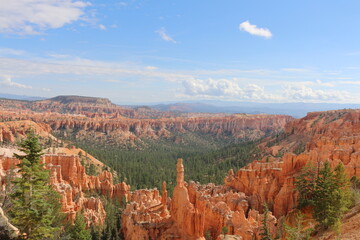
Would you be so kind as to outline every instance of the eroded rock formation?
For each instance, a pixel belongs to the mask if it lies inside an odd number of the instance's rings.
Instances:
[[[100,199],[92,197],[88,197],[86,193],[96,192],[120,201],[124,198],[129,201],[130,197],[130,186],[124,183],[113,184],[113,175],[107,171],[103,171],[99,176],[88,176],[77,155],[47,154],[42,157],[46,168],[50,170],[50,182],[56,191],[60,193],[61,199],[62,211],[69,214],[68,215],[69,220],[73,221],[78,211],[83,210],[87,225],[96,224],[103,225],[106,215],[102,202]],[[5,176],[11,171],[16,171],[16,165],[20,162],[16,158],[0,155],[0,174],[1,186],[4,191],[7,182]]]
[[[319,166],[328,160],[333,168],[338,164],[343,163],[349,177],[354,176],[360,177],[360,110],[339,110],[325,112],[310,113],[304,118],[289,122],[285,127],[284,133],[272,138],[267,139],[259,145],[265,153],[263,159],[256,161],[237,171],[230,170],[223,186],[216,186],[212,184],[200,185],[193,182],[187,183],[183,179],[184,170],[181,159],[177,165],[177,182],[172,199],[167,201],[167,206],[171,208],[169,215],[162,216],[152,209],[161,209],[163,205],[157,190],[139,190],[134,196],[140,196],[132,199],[124,213],[123,218],[124,223],[123,227],[126,234],[126,239],[202,239],[206,233],[211,233],[212,237],[221,239],[226,236],[220,236],[222,227],[226,226],[233,238],[248,239],[259,239],[259,229],[261,225],[263,203],[267,203],[275,216],[268,215],[271,228],[274,234],[276,219],[289,213],[297,204],[297,195],[294,189],[295,177],[307,163]],[[148,191],[144,196],[141,191]]]
[[[225,184],[250,196],[252,205],[258,209],[264,201],[272,204],[274,215],[277,217],[287,214],[290,210],[296,206],[296,201],[297,197],[294,188],[294,183],[295,177],[307,163],[311,163],[315,166],[322,165],[325,161],[329,161],[332,167],[342,162],[349,177],[354,176],[360,177],[360,110],[339,110],[335,111],[321,112],[310,113],[304,118],[290,122],[285,126],[285,131],[284,136],[280,136],[280,140],[273,139],[267,141],[278,143],[270,148],[265,147],[265,151],[271,153],[274,148],[284,153],[282,157],[267,156],[259,161],[255,161],[235,173],[231,170],[225,180]],[[295,154],[296,150],[299,146],[299,141],[304,147],[302,153]]]
[[[137,140],[146,139],[170,138],[174,137],[175,133],[188,133],[208,134],[212,136],[225,139],[229,138],[233,139],[252,140],[258,139],[265,136],[269,133],[275,133],[281,131],[287,122],[294,118],[282,115],[250,115],[242,114],[226,116],[220,116],[216,115],[204,117],[187,117],[152,119],[133,119],[121,117],[115,117],[109,118],[105,116],[89,117],[82,115],[66,114],[54,112],[44,112],[40,113],[27,110],[7,110],[5,111],[0,111],[0,120],[31,120],[49,127],[57,133],[66,136],[70,134],[79,139],[90,139],[93,141],[100,141],[119,144],[134,144]],[[176,139],[173,141],[183,142],[183,139]]]
[[[9,143],[13,143],[17,140],[19,140],[25,138],[28,130],[31,129],[38,135],[45,138],[54,138],[50,133],[51,129],[49,125],[42,123],[36,124],[35,122],[28,120],[22,120],[22,121],[0,122],[0,143],[5,142]]]
[[[139,190],[134,192],[130,202],[124,211],[122,225],[126,240],[145,239],[166,239],[199,240],[204,239],[205,234],[211,234],[214,239],[219,236],[223,227],[229,228],[227,232],[245,240],[259,239],[260,228],[263,215],[257,211],[250,208],[249,199],[244,193],[236,192],[230,188],[225,186],[215,186],[214,184],[202,185],[193,182],[187,183],[184,180],[184,167],[182,163],[182,159],[179,159],[177,166],[177,184],[174,190],[172,199],[165,200],[166,195],[163,187],[163,194],[161,197],[158,190]],[[276,221],[275,217],[269,214],[269,225],[272,232],[274,232]],[[163,211],[170,205],[170,212]]]

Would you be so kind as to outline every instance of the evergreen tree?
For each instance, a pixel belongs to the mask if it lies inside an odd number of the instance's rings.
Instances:
[[[311,236],[310,235],[313,230],[314,229],[303,229],[303,219],[304,217],[300,211],[299,213],[297,213],[295,221],[295,226],[291,227],[291,226],[285,224],[286,238],[288,240],[310,240],[311,238]]]
[[[14,187],[14,193],[11,194],[12,206],[10,213],[13,222],[25,236],[24,237],[29,240],[51,239],[59,229],[57,225],[59,223],[58,219],[60,206],[58,194],[55,192],[49,184],[49,171],[44,168],[44,164],[41,163],[42,148],[37,137],[33,131],[30,131],[27,136],[27,140],[22,141],[19,145],[20,150],[26,155],[14,154],[14,156],[22,161],[18,165],[21,176],[13,181]]]
[[[75,219],[74,224],[69,227],[68,232],[71,237],[71,239],[82,240],[91,240],[92,238],[90,231],[89,232],[86,228],[86,225],[84,217],[82,213],[78,212]]]
[[[329,162],[325,162],[324,166],[320,168],[317,177],[314,168],[305,168],[297,179],[296,183],[296,187],[299,192],[299,207],[312,206],[313,208],[313,216],[318,222],[320,227],[324,229],[331,227],[335,228],[339,226],[341,217],[348,209],[350,207],[353,198],[350,187],[350,180],[347,178],[344,167],[341,162],[333,171],[331,168]]]
[[[269,210],[267,205],[266,203],[263,205],[264,209],[262,224],[260,236],[262,236],[261,239],[262,240],[273,240],[273,239],[268,226],[268,218]]]
[[[339,210],[339,206],[335,204],[337,195],[338,187],[335,181],[334,175],[331,169],[330,165],[327,160],[324,165],[320,170],[316,183],[314,198],[314,211],[313,213],[314,217],[319,223],[322,228],[326,229],[334,225],[339,218],[340,214]]]
[[[296,178],[295,185],[296,190],[299,192],[298,207],[301,208],[307,206],[312,206],[314,198],[317,175],[318,175],[316,168],[311,164],[307,164],[302,170],[299,176]]]
[[[336,187],[336,195],[338,195],[338,199],[337,197],[338,202],[337,204],[340,208],[339,210],[341,214],[345,213],[351,206],[353,204],[354,196],[351,190],[351,182],[346,173],[345,172],[344,164],[340,163],[335,167],[334,171],[334,175]]]
[[[102,240],[118,240],[123,239],[121,231],[120,232],[121,226],[121,219],[122,207],[121,207],[119,202],[118,201],[114,201],[114,203],[111,199],[107,198],[109,199],[104,199],[105,206],[104,207],[106,212],[106,216],[105,223],[102,233]]]

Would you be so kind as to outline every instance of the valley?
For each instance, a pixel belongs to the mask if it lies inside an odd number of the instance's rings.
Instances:
[[[284,240],[286,235],[282,224],[297,207],[298,199],[295,182],[302,169],[310,163],[320,167],[328,160],[332,168],[341,162],[344,166],[347,176],[359,178],[360,110],[338,110],[310,113],[305,117],[298,120],[286,115],[211,114],[194,114],[188,113],[183,116],[173,116],[147,108],[147,112],[137,118],[136,110],[126,110],[106,100],[70,96],[34,102],[3,100],[0,110],[0,157],[3,210],[6,214],[11,206],[7,199],[10,176],[19,162],[11,153],[17,152],[15,143],[25,138],[30,128],[38,135],[45,149],[42,160],[50,173],[50,183],[61,196],[61,211],[66,214],[67,221],[74,222],[77,215],[81,213],[88,228],[105,236],[105,230],[95,230],[109,227],[109,216],[117,221],[116,236],[129,240],[146,239],[181,239],[185,240],[216,239],[224,233],[246,240],[261,239],[263,221],[265,216],[270,234]],[[264,213],[263,203],[268,205],[270,213]],[[308,221],[315,226],[311,216]],[[116,210],[115,203],[121,205]]]

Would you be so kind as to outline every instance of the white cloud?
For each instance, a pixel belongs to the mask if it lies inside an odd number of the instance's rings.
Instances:
[[[168,41],[173,43],[177,43],[176,42],[172,37],[167,34],[165,28],[162,28],[156,31],[163,40]]]
[[[239,29],[246,32],[250,33],[251,35],[262,36],[260,37],[271,38],[272,36],[272,35],[271,31],[265,28],[259,28],[255,25],[251,24],[249,21],[245,21],[239,25]]]
[[[84,8],[91,4],[83,1],[65,0],[0,0],[0,32],[4,33],[21,34],[37,34],[47,29],[59,28],[65,25],[78,20],[84,15]]]
[[[319,86],[330,87],[335,87],[335,84],[331,82],[324,82],[318,79],[315,81],[315,84]]]
[[[49,92],[52,90],[48,88],[41,88],[42,91]]]
[[[4,79],[1,82],[0,80],[0,85],[6,86],[9,87],[19,88],[30,89],[33,87],[22,84],[14,82],[12,80],[11,76],[7,75],[3,76]]]
[[[221,79],[215,80],[211,78],[207,80],[195,79],[188,79],[182,82],[186,95],[193,96],[219,97],[230,98],[241,100],[251,100],[255,101],[268,100],[276,100],[280,98],[276,95],[270,94],[265,92],[264,88],[258,85],[254,84],[248,84],[244,87],[240,87],[238,83],[234,80],[226,79]]]
[[[338,91],[334,90],[326,91],[325,90],[315,89],[308,87],[304,85],[289,85],[285,87],[284,92],[285,96],[289,99],[303,101],[327,101],[331,102],[336,101],[342,101],[350,97],[350,93],[343,91]]]
[[[101,30],[106,30],[107,28],[105,25],[101,24],[98,25]]]

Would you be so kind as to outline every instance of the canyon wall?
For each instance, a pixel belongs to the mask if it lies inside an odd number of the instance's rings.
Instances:
[[[133,143],[138,140],[148,138],[153,139],[174,137],[176,133],[187,134],[191,133],[204,134],[208,134],[214,137],[225,139],[255,140],[268,135],[276,133],[281,131],[287,122],[291,121],[293,117],[282,115],[250,115],[242,114],[226,116],[196,117],[187,117],[155,119],[132,119],[121,117],[112,118],[100,117],[91,118],[81,115],[64,114],[51,112],[45,113],[40,113],[23,110],[10,111],[0,111],[0,120],[6,121],[25,120],[31,120],[65,136],[70,134],[77,139],[87,139],[111,142],[119,144]]]
[[[42,158],[46,168],[50,170],[50,183],[61,196],[61,211],[68,214],[68,219],[72,221],[74,220],[77,212],[83,210],[85,219],[88,227],[92,224],[99,225],[103,225],[106,215],[102,201],[98,198],[87,196],[90,193],[98,193],[104,196],[107,196],[118,201],[129,200],[131,195],[130,192],[130,186],[124,183],[113,184],[113,177],[111,173],[107,171],[103,171],[99,176],[88,176],[77,155],[49,154],[45,154]],[[0,180],[2,191],[5,191],[5,187],[8,179],[6,177],[12,171],[16,171],[16,165],[20,162],[16,158],[0,155]]]

